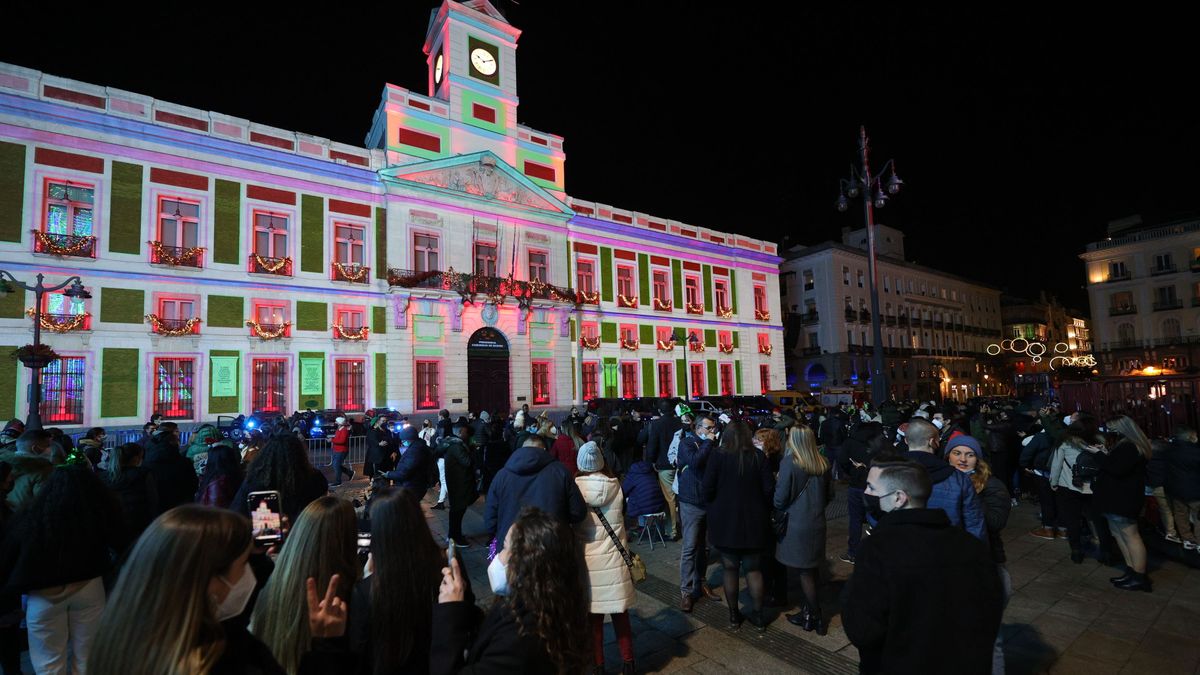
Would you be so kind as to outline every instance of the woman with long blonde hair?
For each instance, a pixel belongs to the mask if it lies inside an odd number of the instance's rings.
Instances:
[[[289,533],[276,562],[275,569],[260,594],[251,617],[250,631],[270,649],[275,658],[289,675],[297,675],[302,657],[312,648],[304,594],[305,579],[315,578],[319,588],[324,588],[335,575],[339,576],[338,597],[348,601],[359,570],[356,545],[357,523],[353,507],[350,502],[333,496],[325,496],[311,503],[303,510]]]
[[[825,557],[826,528],[825,509],[829,500],[831,475],[829,461],[819,451],[815,434],[808,426],[794,425],[788,429],[787,440],[774,493],[774,508],[787,514],[786,530],[776,549],[776,559],[782,564],[798,571],[804,596],[802,611],[786,615],[787,621],[808,631],[815,631],[820,635],[825,635],[826,625],[822,618],[817,593],[819,569]]]
[[[1093,508],[1103,515],[1126,563],[1125,574],[1109,579],[1117,588],[1150,592],[1152,588],[1146,572],[1147,553],[1138,529],[1138,518],[1144,502],[1146,479],[1146,468],[1152,454],[1151,443],[1135,422],[1123,415],[1110,420],[1106,424],[1107,429],[1120,435],[1120,440],[1105,453],[1097,453],[1096,457],[1100,470],[1093,484]]]
[[[163,514],[150,525],[131,552],[114,589],[92,643],[87,671],[101,675],[190,675],[202,673],[277,672],[281,669],[262,644],[235,622],[223,623],[242,614],[256,583],[249,562],[253,544],[249,519],[232,511],[196,505],[182,505]],[[346,608],[334,590],[339,579],[335,577],[319,601],[314,580],[306,578],[308,629],[313,638],[334,638],[345,633]],[[333,650],[312,651],[305,661],[305,672],[337,672],[339,655]]]

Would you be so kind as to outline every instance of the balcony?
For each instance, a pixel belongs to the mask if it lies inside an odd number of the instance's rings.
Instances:
[[[888,327],[896,326],[897,322],[897,318],[893,316],[889,315],[885,315],[884,320],[885,325],[890,326]]]
[[[1161,275],[1170,274],[1177,272],[1177,267],[1173,264],[1161,267],[1156,267],[1151,269],[1151,276],[1157,276]]]
[[[754,312],[754,316],[756,320],[761,321],[770,321],[771,317],[769,310],[762,310],[755,308]]]
[[[577,304],[599,302],[599,292],[576,294],[571,288],[558,287],[538,280],[530,281],[454,272],[453,268],[445,272],[437,271],[425,271],[421,272],[396,268],[388,268],[388,285],[394,287],[451,291],[470,298],[478,294],[502,298],[509,296],[519,299],[538,299]]]
[[[73,257],[94,258],[95,246],[95,236],[80,236],[50,233],[39,230],[33,230],[35,245],[34,252],[67,257]]]
[[[190,267],[199,269],[203,267],[203,254],[205,249],[201,247],[188,247],[168,246],[156,241],[149,241],[150,251],[150,263],[175,267]]]
[[[716,313],[719,318],[724,319],[729,319],[733,317],[733,311],[731,307],[717,304],[716,309]]]
[[[618,294],[616,303],[618,307],[635,309],[639,307],[639,299],[637,295],[629,296],[619,293]]]
[[[1171,298],[1169,299],[1159,300],[1154,302],[1152,307],[1153,311],[1163,311],[1167,310],[1180,309],[1183,304],[1181,299],[1175,298]]]
[[[897,320],[898,325],[902,327],[908,327],[910,322],[909,317],[905,315],[900,315]]]
[[[69,314],[47,313],[40,313],[39,325],[42,330],[48,330],[55,333],[64,333],[90,330],[90,313]],[[27,309],[26,313],[31,319],[35,317],[34,309]]]
[[[845,320],[848,322],[852,322],[857,320],[857,312],[851,308],[845,308]]]
[[[703,315],[704,311],[704,308],[702,304],[694,304],[690,302],[685,302],[685,306],[687,314],[698,315]]]
[[[331,278],[335,281],[365,284],[369,283],[371,268],[357,264],[346,264],[334,261],[331,265]]]
[[[199,325],[202,321],[198,318],[180,319],[166,319],[160,318],[155,314],[150,314],[145,316],[151,325],[152,331],[156,334],[167,337],[178,337],[188,335],[194,335],[199,333]]]
[[[658,297],[654,297],[652,302],[654,311],[669,312],[673,311],[673,300],[669,299],[664,301]]]
[[[1190,263],[1189,267],[1192,272],[1196,272],[1200,271],[1200,258],[1196,258]]]
[[[1131,279],[1132,277],[1131,273],[1127,270],[1118,273],[1110,274],[1105,281],[1109,283],[1115,282],[1126,281]]]
[[[292,276],[292,259],[289,257],[280,258],[274,257],[264,257],[252,252],[248,259],[250,273],[289,277]]]
[[[368,338],[369,331],[366,326],[362,326],[355,328],[346,328],[340,325],[334,325],[332,329],[332,335],[333,339],[341,341],[364,341]]]
[[[800,320],[802,325],[808,325],[816,323],[819,321],[819,313],[815,309],[801,315]]]
[[[1115,316],[1130,315],[1138,313],[1136,305],[1122,305],[1120,306],[1113,306],[1109,308],[1109,316]]]
[[[871,319],[871,315],[869,310],[862,309],[858,313],[858,318],[859,322],[864,323],[870,323]]]
[[[250,328],[250,335],[265,341],[283,338],[290,338],[290,328],[292,324],[286,321],[280,324],[266,324],[248,320],[244,323]]]

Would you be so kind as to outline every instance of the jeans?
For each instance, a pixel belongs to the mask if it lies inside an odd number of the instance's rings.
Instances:
[[[31,663],[38,674],[85,673],[89,647],[105,605],[105,592],[101,578],[97,577],[87,582],[29,592],[26,616]]]
[[[660,487],[667,505],[666,513],[667,517],[667,537],[673,539],[678,535],[679,531],[678,518],[679,520],[678,512],[675,500],[676,496],[672,488],[676,470],[675,469],[657,470],[659,478]]]
[[[862,524],[866,521],[865,506],[863,502],[864,489],[849,487],[847,491],[848,523],[848,553],[851,558],[855,557],[861,540],[862,532]]]
[[[446,483],[445,472],[445,458],[443,457],[437,459],[437,464],[440,489],[438,499],[438,503],[442,504],[447,500],[448,490]]]
[[[678,504],[682,530],[682,544],[680,562],[681,593],[690,596],[694,599],[701,595],[701,585],[706,579],[708,563],[706,545],[706,537],[707,521],[705,508],[682,501]]]
[[[349,479],[353,479],[354,475],[353,471],[350,467],[345,465],[344,463],[348,456],[348,453],[342,453],[334,452],[332,455],[332,464],[334,476],[334,485],[339,485],[342,483],[341,476],[344,472]]]
[[[1060,521],[1055,496],[1055,492],[1051,487],[1048,477],[1030,474],[1031,478],[1036,484],[1041,510],[1041,522],[1043,527],[1051,528],[1063,526]]]

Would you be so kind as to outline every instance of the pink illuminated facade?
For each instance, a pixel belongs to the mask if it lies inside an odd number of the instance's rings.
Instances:
[[[586,398],[754,393],[782,387],[784,374],[776,245],[575,198],[566,192],[564,139],[518,124],[515,65],[518,31],[485,1],[447,2],[433,16],[425,46],[429,70],[424,95],[388,84],[362,148],[0,63],[0,267],[25,280],[42,272],[52,284],[79,273],[93,298],[49,297],[43,308],[43,338],[64,357],[43,371],[43,419],[55,427],[133,425],[156,413],[191,423],[256,410],[336,407],[351,412],[382,406],[408,412],[504,410],[521,406],[561,408]],[[32,297],[10,292],[0,297],[0,353],[30,341]],[[23,416],[28,370],[0,362],[0,415]]]

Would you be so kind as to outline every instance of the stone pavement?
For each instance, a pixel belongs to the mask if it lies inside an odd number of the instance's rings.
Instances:
[[[1114,590],[1107,579],[1121,572],[1088,558],[1080,566],[1070,563],[1066,542],[1040,540],[1027,533],[1037,524],[1038,504],[1024,501],[1013,512],[1004,535],[1014,593],[1003,618],[1007,673],[1084,673],[1094,675],[1111,673],[1184,674],[1200,672],[1200,570],[1152,556],[1153,594]],[[678,543],[632,545],[647,564],[649,579],[638,587],[637,603],[631,614],[639,672],[686,673],[857,673],[858,653],[842,632],[838,596],[854,567],[836,560],[845,549],[846,524],[843,486],[838,486],[836,499],[830,504],[826,568],[820,592],[822,608],[831,625],[825,638],[787,624],[781,614],[795,611],[800,588],[793,583],[788,608],[771,608],[772,622],[766,634],[759,634],[747,623],[738,632],[729,630],[725,604],[701,600],[690,615],[678,611]],[[480,604],[491,602],[486,573],[486,543],[482,531],[482,499],[469,510],[462,527],[473,545],[462,554]],[[431,493],[424,504],[434,535],[445,538],[447,512],[428,508],[437,497]],[[619,670],[620,658],[610,625],[606,627],[606,654],[609,673]],[[721,587],[721,568],[715,563],[709,569],[709,583],[715,590]],[[741,604],[745,612],[750,604],[743,582]]]

